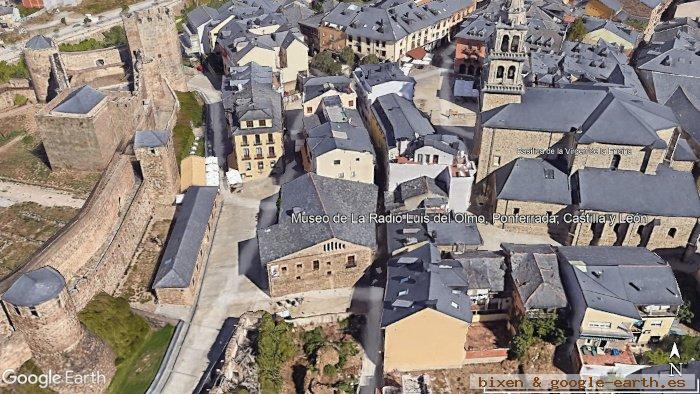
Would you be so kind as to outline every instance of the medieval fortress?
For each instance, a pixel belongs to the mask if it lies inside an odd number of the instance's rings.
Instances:
[[[104,342],[85,329],[77,319],[77,314],[99,291],[113,293],[126,274],[138,246],[154,220],[172,213],[174,197],[178,190],[179,180],[171,133],[179,106],[174,90],[186,89],[173,13],[166,7],[155,7],[142,11],[125,13],[122,18],[128,45],[76,53],[60,53],[52,39],[41,36],[34,37],[27,44],[24,53],[37,99],[47,104],[36,115],[37,126],[52,168],[103,171],[103,175],[76,218],[51,239],[22,267],[0,283],[0,369],[16,369],[31,357],[42,370],[59,374],[68,370],[85,373],[98,372],[106,377],[102,380],[78,386],[51,386],[59,392],[100,392],[105,390],[115,370],[113,352]]]

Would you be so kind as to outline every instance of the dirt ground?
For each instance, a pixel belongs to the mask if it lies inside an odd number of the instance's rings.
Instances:
[[[153,300],[153,296],[149,291],[149,286],[155,272],[171,226],[171,220],[162,220],[153,224],[150,232],[145,238],[145,242],[141,251],[129,271],[127,278],[118,291],[118,295],[126,297],[131,302],[145,303]]]
[[[412,376],[426,375],[430,378],[430,387],[434,393],[473,394],[483,394],[483,389],[470,389],[470,374],[516,374],[520,373],[535,374],[553,374],[564,373],[553,364],[555,346],[545,342],[540,342],[531,347],[525,362],[514,360],[505,360],[499,363],[479,364],[466,365],[459,369],[420,371],[410,372]],[[401,374],[391,374],[385,377],[385,384],[391,384],[400,385],[401,379]]]
[[[78,209],[66,207],[46,207],[30,202],[25,202],[0,209],[0,279],[22,264],[52,236],[67,224],[78,213]]]
[[[77,197],[85,199],[101,176],[101,172],[89,172],[60,170],[52,171],[48,164],[48,160],[42,145],[33,135],[25,135],[19,143],[15,143],[3,152],[0,158],[0,178],[54,188],[71,192]]]

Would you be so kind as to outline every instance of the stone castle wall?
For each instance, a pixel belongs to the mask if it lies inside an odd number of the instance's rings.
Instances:
[[[15,107],[14,100],[16,95],[20,95],[26,97],[29,103],[33,104],[37,102],[35,93],[29,81],[25,79],[12,79],[5,84],[0,85],[0,110],[9,109]]]
[[[31,134],[37,133],[37,126],[35,117],[36,107],[37,106],[30,104],[23,106],[5,110],[0,115],[0,130],[7,132],[14,130],[22,129]]]
[[[91,264],[83,268],[78,276],[69,284],[71,295],[79,311],[98,293],[102,291],[112,294],[119,284],[123,280],[130,262],[144,236],[155,209],[152,198],[151,191],[147,185],[142,184],[130,205],[113,239],[102,257],[93,260]]]
[[[19,332],[15,332],[14,334],[6,338],[0,339],[0,370],[5,371],[11,369],[16,370],[23,364],[32,357],[31,351],[25,339],[23,334]],[[2,380],[0,380],[0,387],[3,386]]]

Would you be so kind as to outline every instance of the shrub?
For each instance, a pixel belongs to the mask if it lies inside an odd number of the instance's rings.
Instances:
[[[362,64],[377,64],[381,62],[381,61],[377,56],[373,54],[369,54],[362,59]]]
[[[317,327],[312,330],[303,332],[302,337],[303,345],[303,349],[306,356],[312,364],[315,364],[318,350],[328,341],[320,327]]]
[[[25,79],[29,79],[29,72],[23,57],[22,56],[17,63],[13,64],[8,63],[4,61],[0,61],[0,83],[5,83],[14,78]]]
[[[13,104],[16,106],[21,106],[25,105],[28,101],[28,99],[26,96],[19,94],[15,94],[13,101]]]
[[[509,357],[516,359],[522,359],[526,354],[528,349],[539,340],[544,340],[553,344],[558,345],[564,342],[565,338],[564,330],[560,326],[558,320],[555,316],[551,316],[543,318],[533,319],[526,317],[521,317],[516,324],[518,328],[517,334],[512,338],[509,351]]]
[[[270,313],[265,313],[262,318],[259,328],[256,346],[257,352],[256,359],[256,363],[258,367],[259,380],[261,387],[261,391],[265,393],[277,393],[281,391],[283,380],[280,370],[282,364],[291,358],[295,352],[295,345],[291,325],[283,321],[275,321]]]
[[[571,41],[581,41],[587,32],[586,31],[582,18],[579,17],[572,23],[567,32],[566,38]]]
[[[337,364],[338,369],[344,367],[347,361],[347,359],[357,354],[358,350],[357,345],[353,341],[347,340],[343,340],[337,345],[339,360]]]
[[[327,376],[332,377],[336,375],[337,374],[337,370],[336,366],[332,365],[333,364],[329,364],[323,367],[323,374]]]
[[[340,56],[341,60],[346,64],[352,66],[355,64],[355,54],[351,47],[347,46],[341,51]]]
[[[680,307],[678,311],[678,317],[681,322],[689,325],[692,324],[695,314],[693,311],[692,305],[690,301],[686,300]]]
[[[675,359],[670,361],[685,363],[692,360],[700,360],[700,337],[695,337],[686,335],[681,337],[675,336],[668,336],[658,343],[652,346],[652,350],[643,353],[642,357],[645,363],[654,365],[669,364],[669,355],[674,343],[677,345],[680,355],[680,360]]]

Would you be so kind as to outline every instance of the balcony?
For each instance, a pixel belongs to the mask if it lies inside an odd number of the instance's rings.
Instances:
[[[254,159],[262,159],[265,157],[261,154],[259,155],[255,155]]]

